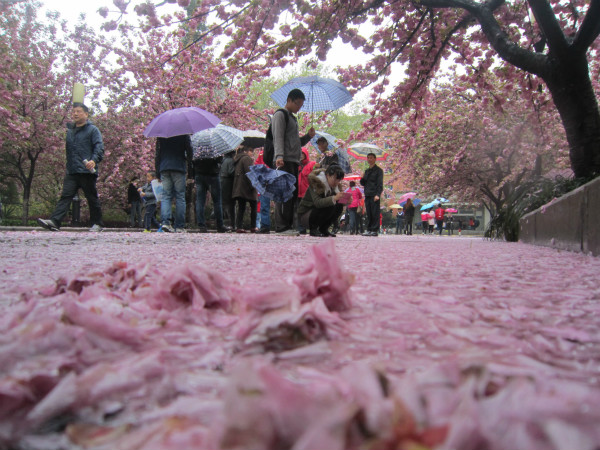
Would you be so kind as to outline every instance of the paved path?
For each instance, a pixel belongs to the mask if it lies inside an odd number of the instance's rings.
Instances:
[[[331,342],[327,357],[311,365],[316,369],[333,372],[357,360],[380,366],[401,386],[409,385],[430,403],[426,408],[416,400],[413,409],[430,408],[421,415],[454,424],[447,441],[465,447],[465,436],[474,429],[458,431],[468,417],[473,420],[483,413],[490,415],[490,423],[478,422],[476,433],[488,435],[468,439],[496,440],[505,448],[534,441],[503,436],[502,427],[516,425],[524,433],[542,433],[539,448],[600,448],[600,433],[587,426],[600,420],[600,258],[529,245],[455,236],[381,236],[377,238],[341,235],[333,240],[342,266],[356,277],[351,293],[354,306],[344,317],[351,325],[352,333],[345,341]],[[174,265],[204,264],[219,271],[241,287],[288,279],[307,263],[311,246],[325,242],[319,238],[272,235],[202,234],[34,232],[0,232],[0,304],[13,304],[21,294],[51,284],[62,275],[102,271],[119,260],[131,264],[149,263],[165,269]],[[471,376],[484,381],[483,393],[497,399],[496,403],[465,406],[463,381]],[[504,399],[493,395],[504,391]],[[517,387],[513,380],[523,379]]]

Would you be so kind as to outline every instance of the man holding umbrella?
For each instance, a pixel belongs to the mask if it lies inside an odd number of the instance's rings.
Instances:
[[[293,197],[284,203],[275,203],[275,214],[277,225],[276,232],[283,232],[293,229],[294,209],[297,201],[298,189],[298,170],[302,154],[301,148],[308,143],[315,134],[315,130],[311,127],[306,136],[300,137],[297,120],[294,115],[304,106],[305,96],[300,89],[292,89],[288,94],[284,110],[278,110],[271,119],[271,125],[273,136],[274,155],[275,167],[293,175],[296,180],[296,187]]]
[[[159,137],[156,142],[155,167],[156,172],[160,174],[160,178],[163,186],[163,196],[161,202],[161,230],[164,232],[185,232],[185,225],[186,203],[185,199],[186,185],[186,173],[191,172],[192,154],[191,140],[189,135],[180,135],[167,138]],[[175,198],[175,215],[174,228],[170,225],[172,213],[171,211],[173,198]]]

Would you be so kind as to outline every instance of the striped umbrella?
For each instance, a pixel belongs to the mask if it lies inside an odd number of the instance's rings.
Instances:
[[[244,138],[242,131],[234,128],[219,124],[218,126],[195,133],[191,139],[192,147],[194,155],[194,159],[208,159],[217,157],[229,152],[241,144]]]

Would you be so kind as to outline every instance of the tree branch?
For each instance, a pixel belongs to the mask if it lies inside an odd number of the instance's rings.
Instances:
[[[600,0],[591,0],[589,8],[581,26],[577,33],[577,34],[572,45],[573,49],[577,52],[585,52],[593,42],[600,34]]]
[[[543,33],[549,47],[552,52],[562,56],[569,50],[569,44],[563,32],[552,8],[547,0],[528,0],[529,5],[539,26]]]

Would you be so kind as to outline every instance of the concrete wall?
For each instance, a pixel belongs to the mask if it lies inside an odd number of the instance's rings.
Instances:
[[[578,252],[590,253],[595,256],[600,256],[600,177],[552,202],[537,210],[524,216],[520,221],[520,241],[537,245]]]

